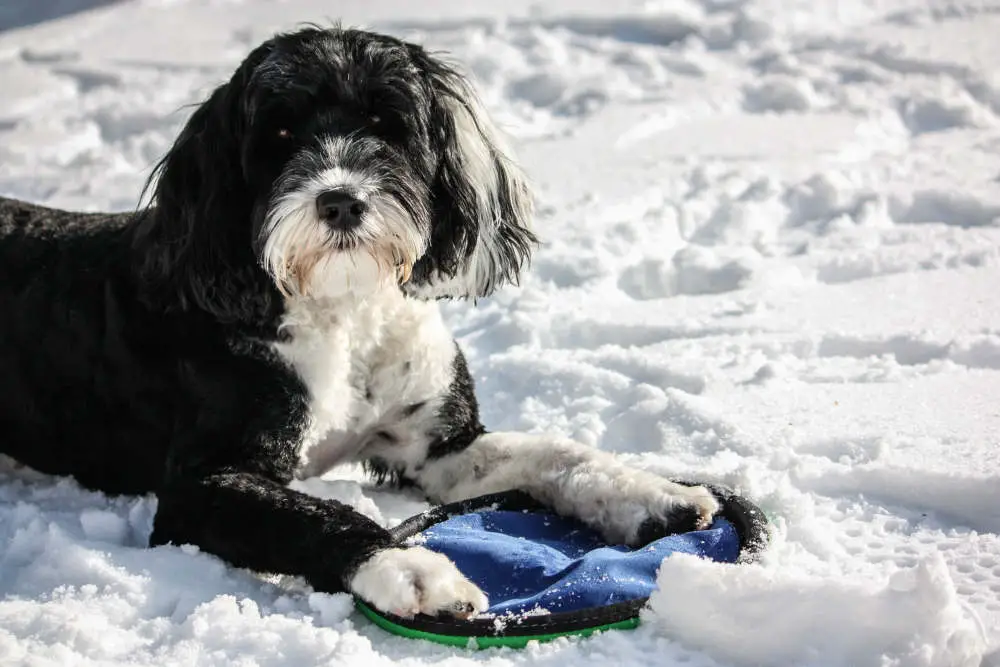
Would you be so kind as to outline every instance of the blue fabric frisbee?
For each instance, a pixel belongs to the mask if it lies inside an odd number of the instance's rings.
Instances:
[[[767,523],[761,510],[744,498],[723,487],[707,485],[720,501],[721,510],[707,529],[668,535],[666,527],[651,526],[642,532],[650,538],[639,548],[607,544],[599,533],[577,520],[560,516],[520,491],[494,494],[431,509],[404,522],[392,532],[399,543],[418,544],[448,556],[467,577],[481,588],[491,601],[488,612],[470,620],[424,616],[406,619],[374,609],[357,599],[361,612],[386,630],[404,636],[422,638],[451,645],[498,646],[523,647],[529,640],[548,640],[560,636],[637,626],[640,612],[656,586],[656,574],[664,558],[679,552],[727,563],[753,562],[768,543]]]
[[[490,598],[489,613],[499,615],[532,613],[542,609],[550,613],[579,611],[649,597],[656,585],[656,574],[663,559],[678,551],[722,562],[736,562],[740,552],[739,537],[731,522],[718,518],[709,529],[662,537],[639,549],[607,544],[597,532],[577,521],[546,513],[522,511],[483,511],[452,517],[424,531],[417,543],[449,556],[463,573]]]

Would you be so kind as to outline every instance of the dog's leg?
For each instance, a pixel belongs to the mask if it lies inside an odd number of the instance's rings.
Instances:
[[[684,486],[647,472],[624,465],[610,454],[569,440],[548,436],[511,433],[488,433],[477,437],[466,449],[426,462],[416,480],[430,496],[439,502],[450,502],[483,494],[515,489],[523,490],[560,513],[578,518],[601,531],[609,541],[638,544],[654,525],[666,526],[668,532],[681,532],[707,526],[720,506],[710,490],[699,486]]]
[[[242,472],[224,472],[192,480],[174,481],[159,492],[159,503],[150,544],[193,544],[236,565],[263,572],[274,572],[304,576],[315,589],[328,592],[352,591],[382,610],[402,615],[447,613],[459,616],[472,615],[487,608],[487,599],[447,558],[420,547],[395,548],[389,532],[348,506],[332,500],[318,499],[285,487],[261,475]]]
[[[318,590],[330,592],[342,591],[345,587],[344,574],[353,570],[378,550],[391,546],[392,541],[388,531],[348,506],[333,500],[319,499],[287,488],[267,477],[246,472],[225,472],[192,479],[174,480],[158,492],[158,505],[150,546],[168,543],[192,544],[237,566],[258,571],[302,575]]]

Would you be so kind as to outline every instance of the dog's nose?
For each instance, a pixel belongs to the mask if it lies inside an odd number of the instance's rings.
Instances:
[[[362,216],[366,208],[366,204],[344,190],[332,190],[321,193],[316,199],[316,204],[319,217],[334,228],[344,230],[350,230],[360,225]]]

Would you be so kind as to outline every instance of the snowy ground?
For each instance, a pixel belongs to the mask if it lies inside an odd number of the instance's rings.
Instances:
[[[469,652],[389,637],[352,612],[347,597],[314,594],[293,581],[266,581],[184,548],[144,549],[155,499],[107,498],[62,481],[0,471],[0,664],[401,665],[620,665],[1000,666],[1000,123],[1000,2],[893,0],[732,0],[489,2],[152,0],[114,5],[29,25],[59,12],[60,2],[13,1],[0,14],[0,115],[0,192],[64,207],[127,209],[189,110],[257,41],[292,22],[340,17],[452,50],[473,68],[491,108],[520,140],[521,155],[540,192],[538,227],[546,242],[523,285],[479,305],[449,304],[446,315],[469,353],[490,427],[559,431],[662,472],[696,476],[740,487],[773,517],[777,540],[762,565],[740,568],[669,559],[641,629],[511,651]],[[308,481],[310,490],[350,501],[389,525],[423,508],[422,502],[375,491],[350,469],[335,479]]]

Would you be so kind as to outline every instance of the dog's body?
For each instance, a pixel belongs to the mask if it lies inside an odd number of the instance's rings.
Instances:
[[[607,454],[555,437],[487,433],[480,423],[471,377],[431,298],[483,296],[516,277],[535,239],[528,229],[531,205],[527,185],[463,77],[415,45],[361,31],[307,29],[264,42],[193,116],[158,169],[153,204],[133,214],[76,214],[0,198],[0,337],[0,451],[41,471],[74,476],[82,485],[115,493],[156,492],[159,502],[151,544],[189,543],[250,569],[299,574],[321,591],[351,590],[388,612],[469,615],[485,609],[486,599],[447,559],[419,548],[393,546],[387,531],[345,505],[288,489],[291,479],[322,473],[341,462],[364,461],[377,477],[414,484],[439,503],[516,487],[599,528],[611,539],[635,542],[652,521],[677,531],[706,524],[718,506],[702,487],[685,487],[621,465]]]

